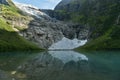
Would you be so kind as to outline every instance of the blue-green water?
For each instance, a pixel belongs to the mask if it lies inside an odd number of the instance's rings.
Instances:
[[[101,51],[97,52],[81,53],[76,52],[72,51],[50,51],[46,52],[17,52],[9,53],[11,52],[5,53],[0,53],[0,80],[120,80],[120,51]]]

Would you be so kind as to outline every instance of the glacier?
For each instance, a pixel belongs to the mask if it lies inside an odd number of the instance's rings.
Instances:
[[[72,39],[72,40],[65,37],[63,37],[62,40],[58,41],[59,42],[54,43],[50,46],[47,47],[49,51],[50,50],[68,50],[66,49],[70,50],[68,49],[73,49],[84,45],[85,43],[86,45],[87,39],[83,40],[79,40],[76,38]],[[27,4],[20,3],[16,2],[13,3],[18,7],[18,8],[24,12],[25,12],[40,19],[40,20],[47,21],[45,20],[49,21],[47,20],[51,21],[48,23],[51,23],[52,18],[50,17],[45,13],[41,11],[40,10],[40,9],[34,6]],[[61,22],[60,24],[62,24]]]
[[[72,40],[65,37],[63,37],[62,40],[59,41],[53,44],[49,47],[49,50],[58,50],[63,49],[63,50],[67,49],[65,50],[69,49],[73,49],[84,45],[85,43],[86,45],[87,40],[79,40],[76,38],[72,39]]]
[[[40,10],[40,9],[36,7],[29,4],[25,4],[16,2],[14,0],[14,3],[16,6],[17,7],[24,12],[28,13],[29,14],[38,18],[47,17],[49,18],[49,16],[45,13],[41,11]]]

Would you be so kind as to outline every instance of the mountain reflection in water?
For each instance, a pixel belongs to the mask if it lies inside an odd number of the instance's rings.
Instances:
[[[19,70],[19,71],[23,72],[28,75],[27,76],[28,80],[65,80],[67,79],[72,80],[70,79],[74,80],[75,78],[78,79],[80,78],[80,74],[82,73],[82,75],[87,73],[90,72],[89,66],[88,59],[85,55],[72,51],[47,51],[49,52],[42,53],[38,55],[38,56],[24,64],[23,64]]]
[[[112,52],[106,51],[97,52],[99,51],[94,52],[84,53],[84,54],[72,51],[47,51],[49,52],[31,53],[21,53],[21,52],[16,54],[16,53],[3,54],[2,56],[0,53],[0,70],[2,70],[2,72],[0,72],[1,75],[4,75],[1,73],[7,73],[8,77],[9,78],[11,77],[12,79],[8,79],[9,80],[48,80],[120,80],[120,76],[119,78],[120,72],[120,55],[118,50],[118,52],[110,51]],[[0,80],[5,80],[8,78],[2,79],[0,76]],[[10,76],[9,74],[10,72]]]

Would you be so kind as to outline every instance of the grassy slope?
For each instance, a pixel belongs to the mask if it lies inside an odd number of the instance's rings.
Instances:
[[[65,7],[59,11],[65,15],[66,14],[70,18],[66,21],[71,20],[74,22],[81,23],[79,24],[85,25],[85,24],[89,25],[90,29],[91,29],[90,40],[85,46],[78,48],[76,49],[79,50],[83,49],[86,50],[102,50],[115,49],[113,50],[118,49],[120,49],[120,23],[118,24],[116,23],[117,19],[120,14],[120,4],[119,0],[90,0],[93,2],[89,3],[88,0],[83,0],[83,2],[82,3],[77,2],[77,4],[75,1],[70,3],[69,8],[65,8]],[[79,8],[81,9],[76,10],[76,12],[72,11],[73,8],[77,5],[79,5],[81,4],[83,5]],[[63,17],[66,19],[62,19],[64,20],[68,19],[67,18],[68,17]],[[71,10],[69,10],[70,8]]]
[[[10,25],[7,24],[4,20],[0,19],[0,51],[5,51],[20,50],[26,50],[39,49],[37,46],[26,40],[24,38],[19,36],[18,33],[14,32]]]
[[[20,14],[19,15],[19,10],[16,8],[15,7],[10,1],[10,6],[6,5],[0,5],[1,8],[2,6],[2,13],[0,15],[0,51],[11,51],[15,50],[13,51],[18,50],[35,50],[39,49],[36,45],[26,40],[22,37],[17,34],[19,33],[17,33],[12,29],[11,24],[6,21],[7,20],[17,19],[19,17],[25,17],[23,16]]]
[[[101,4],[100,7],[104,7],[104,10],[100,9],[102,10],[99,12],[98,11],[96,16],[94,13],[94,16],[91,10],[91,16],[87,18],[90,18],[88,19],[87,20],[87,21],[91,26],[95,26],[91,28],[95,29],[92,32],[92,33],[90,37],[93,38],[93,39],[89,42],[84,46],[77,49],[80,50],[82,49],[87,50],[120,50],[120,35],[119,37],[120,33],[120,24],[118,24],[116,23],[117,19],[120,14],[120,3],[107,3],[107,2],[103,4],[102,0],[101,2],[98,3]]]
[[[118,26],[115,27],[115,25],[113,29],[112,27],[109,31],[107,31],[105,35],[99,37],[90,41],[85,45],[76,49],[76,50],[80,51],[78,50],[120,50],[120,35],[119,37],[120,33],[120,27]]]

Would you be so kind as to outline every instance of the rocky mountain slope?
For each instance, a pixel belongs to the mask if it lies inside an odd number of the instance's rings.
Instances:
[[[30,5],[27,5],[14,2],[14,4],[10,1],[12,0],[5,1],[7,0],[2,0],[0,3],[1,11],[0,18],[1,16],[0,23],[2,24],[1,27],[2,34],[1,45],[2,45],[1,49],[5,49],[5,47],[6,47],[10,48],[10,50],[16,47],[16,46],[15,45],[19,45],[19,47],[17,46],[19,49],[23,45],[23,41],[18,41],[22,39],[24,42],[25,40],[26,46],[21,49],[29,48],[31,48],[27,46],[29,43],[24,38],[34,43],[40,47],[47,49],[58,49],[58,46],[61,50],[64,43],[66,44],[64,45],[72,44],[68,46],[64,46],[66,50],[67,49],[73,49],[80,46],[84,45],[87,41],[87,44],[84,46],[80,48],[89,50],[108,49],[119,49],[120,47],[120,39],[119,35],[120,25],[120,1],[118,0],[90,0],[63,0],[56,6],[54,11],[50,10],[42,10]],[[9,41],[7,37],[12,35],[8,35],[12,32],[18,32],[14,35],[17,35],[17,37],[13,37],[16,41],[12,42],[14,40],[10,40]],[[10,33],[5,34],[6,38],[2,36],[2,35],[7,32],[3,32],[6,31]],[[7,46],[9,46],[14,45],[12,48]],[[16,42],[21,42],[20,44]],[[8,45],[4,46],[4,44]]]
[[[15,2],[13,2],[10,0],[3,0],[1,3],[0,7],[1,7],[1,19],[0,23],[4,25],[0,27],[2,28],[6,28],[3,30],[7,32],[2,32],[1,38],[1,50],[7,48],[11,50],[15,48],[16,50],[16,47],[21,48],[24,43],[26,43],[27,42],[18,41],[20,40],[16,38],[18,37],[19,37],[23,39],[25,38],[33,43],[34,43],[41,48],[50,49],[56,49],[58,46],[53,45],[56,43],[57,44],[60,40],[64,45],[64,39],[69,40],[71,44],[75,44],[73,45],[69,45],[72,46],[72,49],[77,47],[75,46],[78,45],[82,45],[84,44],[80,41],[86,40],[84,41],[85,43],[89,32],[89,28],[85,28],[81,25],[72,23],[68,23],[56,20],[57,19],[52,18],[46,14],[36,7],[29,5],[19,3]],[[12,37],[11,35],[13,34],[15,40],[13,43],[11,38],[11,40],[8,40],[7,36]],[[2,36],[4,33],[8,33],[4,35],[6,36],[4,37]],[[25,46],[21,49],[26,49],[26,46]],[[66,46],[66,49],[68,49],[68,46]],[[20,44],[17,42],[21,42]],[[12,34],[9,35],[11,32]],[[26,45],[29,44],[28,42]],[[77,42],[78,44],[76,44]],[[15,32],[15,35],[14,34]],[[17,37],[16,36],[17,34]],[[72,41],[73,40],[75,41]],[[5,43],[7,44],[4,44]],[[16,45],[18,46],[15,46]]]
[[[51,46],[53,46],[52,44],[56,43],[63,39],[65,36],[67,39],[68,40],[73,39],[75,38],[80,40],[84,40],[87,39],[88,31],[88,29],[86,29],[82,26],[77,24],[70,23],[66,23],[56,20],[55,19],[50,17],[46,14],[44,13],[39,9],[35,7],[28,5],[17,3],[15,3],[16,6],[24,12],[24,14],[28,15],[33,17],[33,20],[30,21],[28,25],[30,26],[26,29],[20,32],[21,35],[27,39],[35,43],[40,47],[48,49]],[[58,50],[57,45],[56,48],[54,47],[55,50],[57,48]],[[80,41],[79,44],[82,44]],[[72,47],[74,48],[76,46]],[[74,44],[74,42],[72,43]],[[73,46],[72,44],[71,46]],[[66,49],[68,49],[67,47]]]
[[[102,49],[120,49],[120,38],[119,34],[120,26],[120,1],[118,0],[63,0],[56,6],[54,11],[50,10],[42,10],[51,16],[52,17],[62,21],[67,21],[65,22],[71,21],[77,23],[78,23],[84,26],[86,25],[89,29],[89,34],[88,39],[89,37],[89,42],[84,46],[81,48],[89,50]]]
[[[12,0],[2,0],[0,3],[0,51],[6,51],[21,50],[27,50],[40,49],[37,46],[32,43],[28,41],[22,37],[18,35],[18,31],[22,30],[28,27],[27,25],[29,21],[29,17],[22,15],[19,9],[15,7],[15,5],[10,1]]]

